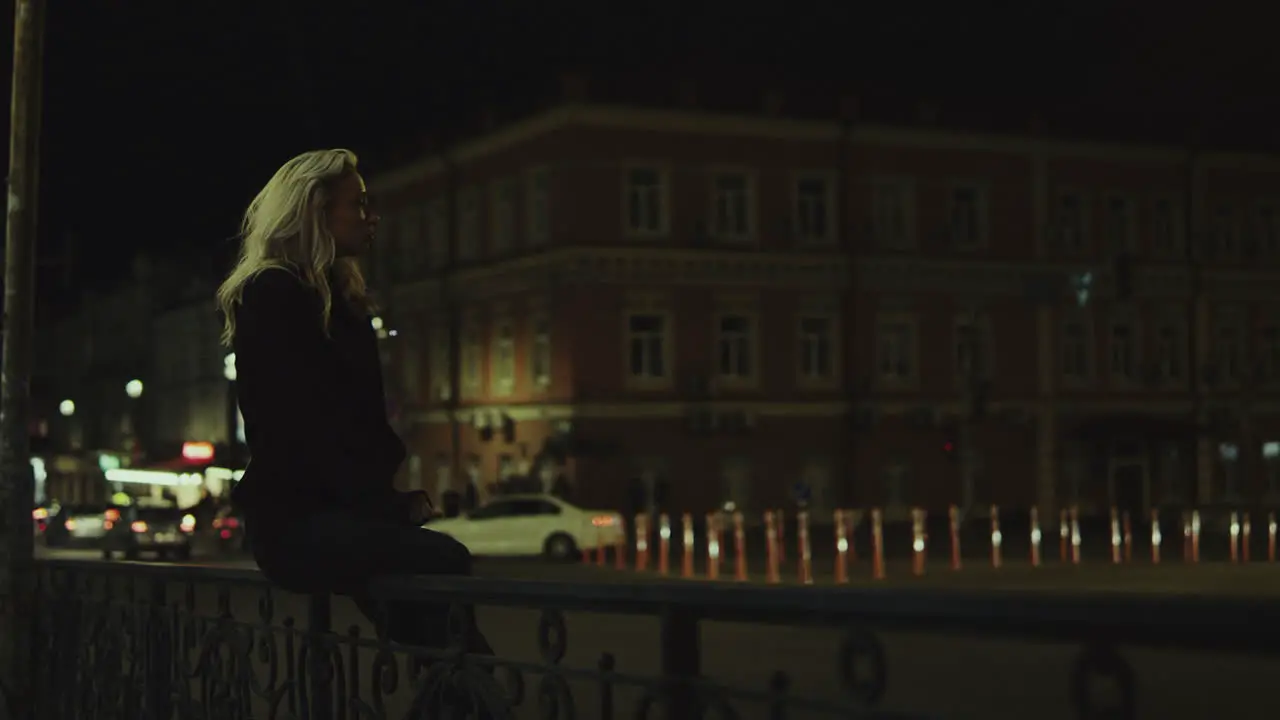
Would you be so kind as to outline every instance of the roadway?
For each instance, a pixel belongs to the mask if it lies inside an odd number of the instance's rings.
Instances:
[[[1078,648],[1068,645],[892,632],[880,634],[888,655],[889,686],[882,708],[952,718],[1066,720],[1073,717],[1069,696],[1070,667]],[[1280,593],[1280,567],[1264,564],[1233,566],[1219,564],[1116,567],[1097,563],[1076,567],[1031,567],[1014,564],[997,571],[973,566],[957,573],[932,565],[923,578],[911,578],[907,565],[891,566],[888,583],[1043,592],[1074,591]],[[1122,648],[1138,677],[1139,717],[1260,719],[1275,717],[1271,687],[1280,671],[1280,659],[1262,659]],[[840,634],[829,629],[787,628],[708,622],[703,629],[703,663],[708,677],[736,686],[763,691],[773,670],[789,671],[797,694],[837,698],[836,656]],[[603,651],[615,654],[619,672],[653,677],[658,672],[657,621],[652,619],[582,613],[569,615],[567,666],[594,669]],[[476,563],[479,575],[525,579],[606,582],[646,582],[657,576],[584,566],[557,566],[535,561],[483,560]],[[501,657],[536,663],[536,610],[480,608],[479,619]],[[595,717],[598,698],[594,683],[574,684],[579,717]],[[366,624],[350,604],[339,598],[335,606],[334,628]],[[304,617],[303,599],[282,594],[277,599],[277,617]],[[233,597],[233,611],[241,619],[256,618],[256,598],[246,591]],[[519,716],[536,716],[536,678],[526,678],[530,692]],[[618,690],[619,712],[629,714],[637,693]],[[204,563],[252,568],[251,561],[196,560]],[[738,705],[743,717],[764,717],[764,708]],[[53,552],[47,556],[97,558],[95,553]],[[853,573],[854,584],[876,586],[864,573]],[[212,609],[211,591],[201,606]],[[790,717],[812,717],[801,712]]]

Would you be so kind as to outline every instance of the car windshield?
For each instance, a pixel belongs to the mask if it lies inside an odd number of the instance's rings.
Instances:
[[[543,515],[555,515],[560,513],[560,509],[556,504],[546,500],[534,498],[523,498],[519,499],[508,499],[495,501],[472,511],[468,516],[471,520],[478,520],[502,518],[527,517]]]
[[[77,505],[73,506],[62,506],[60,514],[66,516],[77,516],[98,515],[105,514],[107,508],[105,506],[89,505]]]

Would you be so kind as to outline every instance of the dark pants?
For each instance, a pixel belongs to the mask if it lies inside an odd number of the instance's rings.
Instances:
[[[449,646],[449,604],[387,603],[381,607],[368,596],[367,587],[372,578],[393,575],[471,575],[471,555],[463,545],[451,537],[407,523],[395,523],[342,512],[324,511],[283,519],[249,514],[246,523],[255,559],[266,578],[287,591],[302,593],[333,593],[352,597],[362,612],[376,624],[383,639],[422,647],[439,648]],[[474,624],[472,608],[464,608],[467,651],[492,655],[492,649]]]

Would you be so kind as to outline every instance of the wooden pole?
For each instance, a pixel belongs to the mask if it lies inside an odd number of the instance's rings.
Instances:
[[[41,90],[45,7],[43,0],[15,0],[14,60],[11,105],[11,127],[5,247],[2,365],[0,369],[0,720],[33,717],[33,668],[34,586],[32,511],[34,500],[34,484],[29,455],[29,388],[33,351],[34,268],[41,113]]]

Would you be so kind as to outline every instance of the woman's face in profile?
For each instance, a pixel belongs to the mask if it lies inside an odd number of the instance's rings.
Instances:
[[[335,241],[335,249],[337,257],[348,257],[360,255],[370,246],[375,237],[379,218],[369,207],[367,192],[363,178],[357,173],[353,172],[345,176],[335,185],[331,202],[328,212],[329,229]]]

